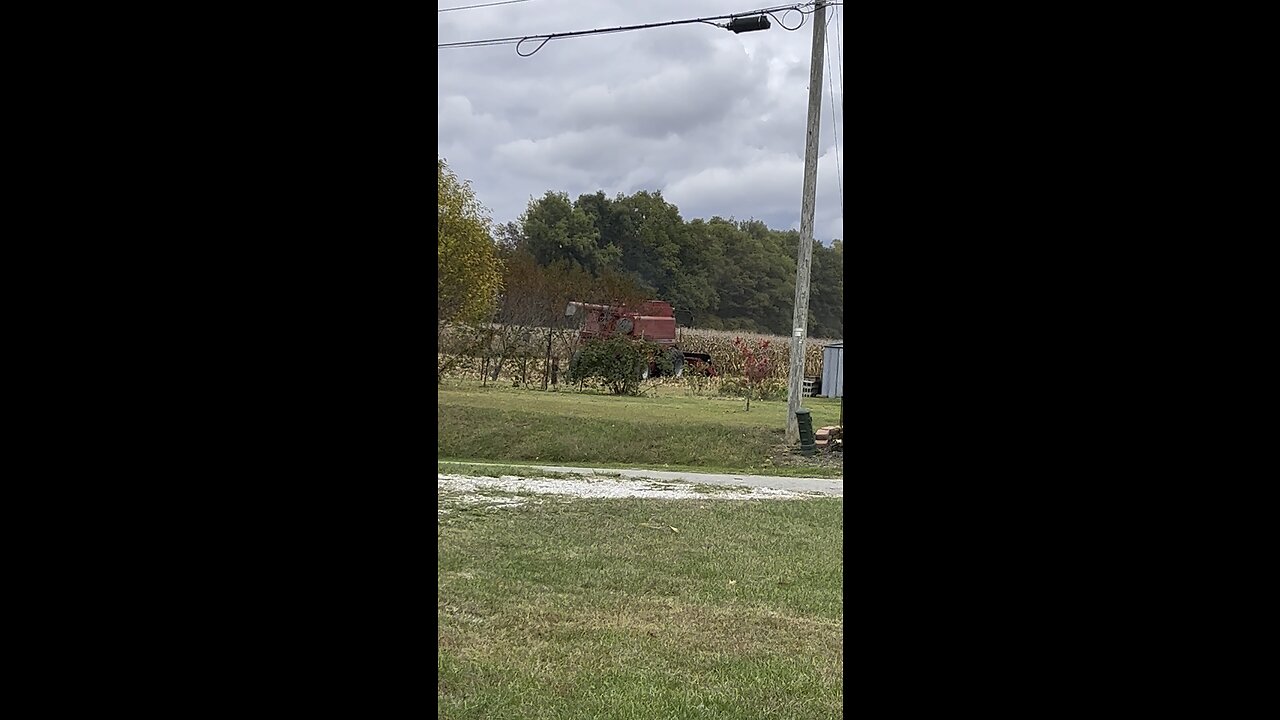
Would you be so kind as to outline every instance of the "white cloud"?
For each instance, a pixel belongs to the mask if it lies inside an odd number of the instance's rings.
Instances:
[[[531,199],[551,190],[577,195],[603,190],[609,195],[659,189],[686,217],[755,217],[780,230],[799,226],[811,30],[810,23],[791,33],[776,24],[768,31],[737,35],[701,24],[551,41],[530,58],[518,57],[511,46],[438,50],[438,150],[460,177],[471,180],[478,196],[499,222],[516,219]],[[608,27],[738,12],[753,8],[739,0],[652,0],[641,4],[627,0],[533,0],[529,2],[439,14],[439,42],[445,42]],[[824,241],[843,236],[843,219],[835,167],[828,82],[825,76],[815,235]],[[794,12],[784,19],[792,26],[799,17]],[[837,103],[842,92],[836,75]]]

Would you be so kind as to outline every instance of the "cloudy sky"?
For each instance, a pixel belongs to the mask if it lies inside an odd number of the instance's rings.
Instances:
[[[700,23],[551,41],[529,58],[518,57],[513,45],[438,49],[438,153],[460,177],[469,180],[497,223],[517,219],[531,200],[552,189],[576,196],[602,190],[609,196],[658,189],[686,220],[715,216],[761,220],[774,229],[799,229],[813,15],[791,33],[772,20],[770,30],[738,34]],[[759,0],[527,0],[511,4],[438,13],[438,43],[596,29],[713,16],[782,5]],[[815,237],[825,243],[844,236],[838,163],[843,168],[842,58],[844,21],[842,5],[827,9],[830,70],[824,65]],[[495,0],[439,0],[439,10]],[[774,13],[793,28],[802,15]]]

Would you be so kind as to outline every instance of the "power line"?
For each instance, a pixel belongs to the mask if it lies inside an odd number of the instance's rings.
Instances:
[[[702,23],[733,30],[729,24],[720,24],[712,21],[717,20],[731,20],[746,16],[771,15],[785,30],[794,31],[803,25],[805,16],[813,13],[812,7],[815,3],[811,3],[772,7],[723,15],[672,21],[578,31],[518,36],[446,43],[438,43],[438,49],[445,49],[502,45],[516,45],[516,52],[523,57],[531,56],[553,39],[615,33],[685,24]],[[800,22],[794,27],[788,26],[773,13],[782,12],[784,19],[789,11],[795,11],[801,14]],[[519,46],[525,42],[539,41],[538,46],[528,53],[521,52]]]
[[[833,74],[831,70],[831,54],[829,50],[829,38],[824,34],[824,40],[826,51],[827,72],[832,110],[832,128],[835,142],[832,148],[835,156],[841,209],[843,214],[843,197],[842,174],[839,156],[839,139],[838,130],[839,120],[836,109]],[[842,87],[842,98],[843,96],[843,82]],[[837,14],[833,11],[833,17]]]
[[[486,7],[500,5],[528,2],[530,0],[506,0],[502,2],[495,2],[473,5],[439,9],[437,13],[452,11]]]
[[[840,10],[833,13],[836,17],[837,33],[836,35],[838,52],[841,59],[839,64],[837,67],[840,73],[840,78],[841,92],[842,98],[844,89],[843,82],[842,62],[843,54],[841,43],[841,36],[840,21],[839,17],[843,10]]]

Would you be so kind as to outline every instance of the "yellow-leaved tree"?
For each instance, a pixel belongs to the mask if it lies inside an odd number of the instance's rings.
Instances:
[[[490,229],[490,222],[485,209],[476,198],[469,182],[459,180],[442,157],[438,160],[438,381],[464,350],[457,341],[470,334],[467,326],[487,325],[492,319],[502,279],[502,266]]]

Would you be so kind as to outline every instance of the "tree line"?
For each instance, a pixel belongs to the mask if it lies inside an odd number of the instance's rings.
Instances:
[[[480,358],[482,376],[496,378],[510,359],[519,365],[519,376],[528,385],[530,359],[544,359],[543,384],[555,358],[571,355],[577,346],[576,334],[563,313],[569,301],[634,306],[651,297],[671,301],[682,327],[790,335],[799,232],[771,230],[758,220],[737,221],[720,218],[686,220],[657,192],[643,191],[610,199],[601,191],[571,201],[565,193],[550,192],[531,202],[518,221],[494,226],[468,182],[455,176],[444,159],[438,159],[438,378],[468,359]],[[810,337],[843,338],[843,243],[837,239],[829,246],[814,242],[808,329]]]
[[[672,302],[682,326],[783,335],[791,335],[799,231],[774,230],[757,220],[738,221],[720,218],[684,220],[677,207],[655,192],[644,191],[608,198],[602,190],[571,200],[567,193],[550,191],[531,202],[518,220],[494,226],[494,237],[505,271],[497,318],[527,315],[534,295],[542,314],[554,314],[561,299],[613,302],[653,297]],[[815,240],[812,258],[808,327],[809,337],[843,338],[843,245],[837,238],[828,246]]]

